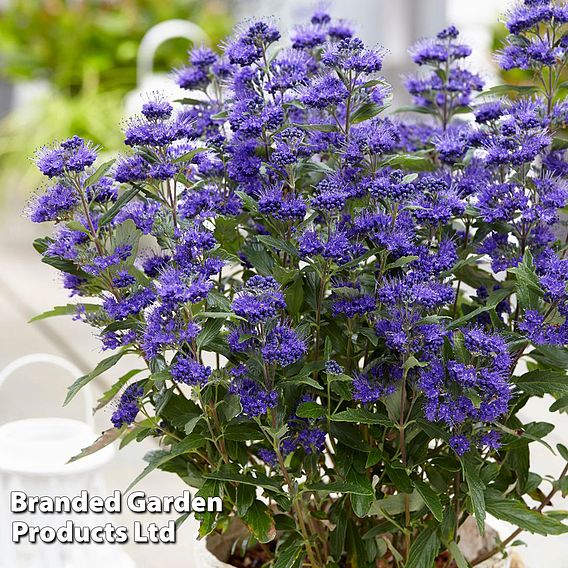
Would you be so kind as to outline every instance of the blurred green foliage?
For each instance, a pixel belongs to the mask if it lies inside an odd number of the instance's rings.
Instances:
[[[217,46],[230,30],[233,22],[229,12],[230,0],[10,0],[0,15],[0,76],[12,82],[40,79],[48,80],[50,87],[49,95],[11,114],[0,122],[0,192],[33,189],[39,178],[29,161],[36,148],[51,140],[61,140],[75,134],[91,140],[112,153],[122,148],[122,138],[115,128],[123,116],[124,94],[136,88],[136,57],[140,40],[153,25],[168,19],[187,19],[202,27],[209,37],[211,46]],[[188,39],[173,39],[160,46],[153,67],[158,71],[166,71],[187,61]]]
[[[505,71],[497,66],[498,71],[503,83],[511,85],[535,85],[535,77],[533,72],[529,70],[524,70],[517,68]],[[504,23],[498,23],[493,29],[492,43],[491,48],[493,54],[503,49],[504,45],[509,33]],[[568,81],[568,68],[565,68],[560,77],[560,82]]]
[[[173,18],[188,19],[202,27],[210,37],[212,45],[217,45],[230,28],[232,22],[227,10],[227,2],[219,0],[12,0],[0,18],[0,73],[12,80],[42,78],[47,79],[62,92],[77,95],[86,90],[131,90],[136,83],[135,64],[138,45],[145,32],[158,22]],[[156,58],[156,69],[166,70],[184,62],[188,41],[180,39],[167,42],[159,51]]]

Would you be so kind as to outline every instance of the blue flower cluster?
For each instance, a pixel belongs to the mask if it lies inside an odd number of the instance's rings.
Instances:
[[[173,72],[177,83],[189,96],[177,106],[155,93],[143,103],[140,114],[124,125],[126,152],[112,165],[94,169],[97,150],[77,136],[38,152],[36,163],[51,185],[29,205],[32,222],[56,221],[55,235],[36,244],[45,261],[61,269],[70,295],[99,300],[78,310],[77,317],[96,327],[105,349],[137,352],[147,362],[160,388],[198,387],[196,392],[240,402],[241,414],[233,419],[289,428],[277,445],[256,452],[270,466],[277,462],[274,447],[285,456],[303,447],[304,457],[320,455],[331,432],[327,420],[297,416],[297,401],[339,409],[351,405],[380,409],[384,399],[402,391],[402,400],[424,401],[423,416],[446,427],[451,448],[460,456],[476,446],[496,450],[500,442],[493,425],[507,413],[512,395],[510,380],[517,360],[505,338],[558,347],[568,342],[568,265],[557,228],[568,197],[566,148],[557,135],[568,124],[568,105],[557,92],[566,54],[567,7],[549,0],[527,0],[511,10],[506,23],[512,35],[498,59],[504,69],[548,70],[542,89],[517,98],[477,96],[484,89],[482,78],[467,65],[471,52],[453,25],[411,47],[410,54],[420,73],[405,79],[417,113],[382,115],[393,93],[380,75],[386,50],[366,47],[349,25],[321,11],[292,31],[289,46],[279,50],[280,33],[272,21],[246,21],[225,44],[221,54],[201,46],[190,51],[187,64]],[[133,421],[140,390],[126,391],[112,420],[118,426]],[[538,30],[546,23],[554,33],[544,36]]]

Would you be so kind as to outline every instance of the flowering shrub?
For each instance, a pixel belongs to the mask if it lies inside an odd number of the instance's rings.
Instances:
[[[225,529],[231,518],[242,518],[252,535],[274,567],[373,566],[469,566],[459,547],[460,526],[472,514],[483,532],[486,513],[518,525],[518,530],[488,553],[470,560],[472,567],[503,550],[523,529],[545,535],[567,532],[561,516],[544,511],[557,491],[567,489],[567,467],[560,476],[546,479],[530,470],[529,444],[542,440],[554,427],[547,422],[522,423],[519,412],[533,396],[554,395],[551,411],[565,411],[568,405],[568,292],[568,262],[559,212],[568,202],[564,88],[557,80],[566,61],[568,6],[547,1],[526,0],[509,13],[510,43],[498,57],[502,65],[534,69],[536,85],[512,91],[503,86],[483,91],[483,79],[465,66],[470,52],[453,26],[411,48],[411,56],[422,72],[405,80],[415,104],[400,114],[382,115],[391,98],[389,86],[378,77],[385,52],[365,47],[348,25],[321,12],[291,34],[291,47],[275,48],[281,34],[270,21],[248,22],[227,42],[222,58],[205,48],[195,49],[175,76],[188,95],[177,108],[155,95],[124,128],[128,153],[95,169],[96,148],[76,137],[38,152],[36,164],[53,183],[30,204],[32,221],[56,221],[55,235],[34,243],[44,260],[62,272],[64,285],[79,301],[40,316],[71,314],[95,328],[109,357],[70,387],[69,397],[128,354],[143,358],[147,371],[133,370],[117,380],[99,401],[99,408],[114,400],[111,428],[95,448],[120,437],[123,444],[150,436],[158,438],[162,449],[151,453],[142,477],[157,467],[177,474],[204,496],[222,496],[224,512],[201,514],[201,536]],[[556,450],[568,460],[568,449],[559,444]]]

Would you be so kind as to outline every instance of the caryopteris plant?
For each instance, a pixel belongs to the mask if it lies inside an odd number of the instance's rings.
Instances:
[[[412,47],[411,54],[421,73],[405,80],[415,105],[385,116],[391,90],[379,76],[385,52],[365,47],[348,25],[320,11],[280,46],[280,33],[270,21],[246,22],[226,44],[221,58],[205,47],[190,52],[188,65],[174,73],[189,97],[173,104],[152,96],[125,128],[126,154],[96,168],[97,150],[78,137],[39,151],[36,163],[51,183],[30,205],[31,220],[56,222],[55,234],[34,243],[44,261],[58,269],[76,302],[43,315],[72,314],[95,328],[109,357],[70,387],[69,397],[127,355],[139,356],[148,368],[119,377],[98,406],[114,401],[113,428],[98,445],[120,437],[122,444],[152,436],[161,444],[138,479],[158,467],[178,475],[203,496],[222,496],[224,512],[201,515],[201,536],[225,529],[233,518],[241,518],[251,534],[248,545],[262,544],[265,563],[273,568],[474,566],[506,549],[522,530],[554,536],[568,531],[560,513],[548,510],[554,495],[568,488],[567,468],[544,477],[530,470],[530,444],[541,443],[568,460],[566,446],[550,447],[543,439],[554,427],[547,422],[522,423],[518,413],[532,397],[552,396],[552,413],[567,410],[568,264],[562,208],[568,203],[565,86],[557,80],[567,61],[568,7],[562,2],[527,0],[508,14],[509,42],[498,58],[501,66],[533,70],[536,87],[484,89],[483,80],[464,64],[471,51],[452,26]],[[488,514],[519,527],[487,554],[466,561],[459,547],[460,526],[473,515],[481,532]]]

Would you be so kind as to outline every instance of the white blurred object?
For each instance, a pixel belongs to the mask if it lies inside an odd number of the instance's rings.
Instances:
[[[61,527],[68,519],[80,526],[101,526],[113,520],[103,515],[85,514],[52,514],[10,513],[10,492],[23,490],[27,495],[46,496],[78,496],[82,490],[86,490],[92,495],[108,496],[99,471],[113,456],[114,448],[110,445],[89,456],[67,465],[69,459],[93,443],[96,438],[92,414],[93,400],[91,388],[87,385],[82,389],[85,407],[85,421],[53,417],[19,420],[0,425],[0,496],[3,501],[0,505],[0,568],[100,568],[105,562],[116,568],[134,568],[134,563],[117,545],[77,544],[35,544],[25,543],[15,544],[11,542],[12,522],[16,520],[25,522],[32,526],[46,526]],[[50,364],[58,366],[77,377],[83,373],[66,359],[49,354],[37,353],[18,358],[0,371],[0,387],[15,371],[32,364]],[[25,399],[31,394],[23,392],[21,405],[25,406]]]
[[[177,38],[185,38],[192,42],[194,46],[209,45],[209,39],[205,31],[193,22],[179,19],[171,19],[159,23],[149,29],[140,42],[137,57],[137,88],[126,95],[125,102],[126,115],[130,116],[139,111],[142,97],[152,92],[160,92],[168,101],[188,97],[188,91],[179,88],[167,73],[157,73],[153,70],[154,58],[157,50],[164,42]]]

